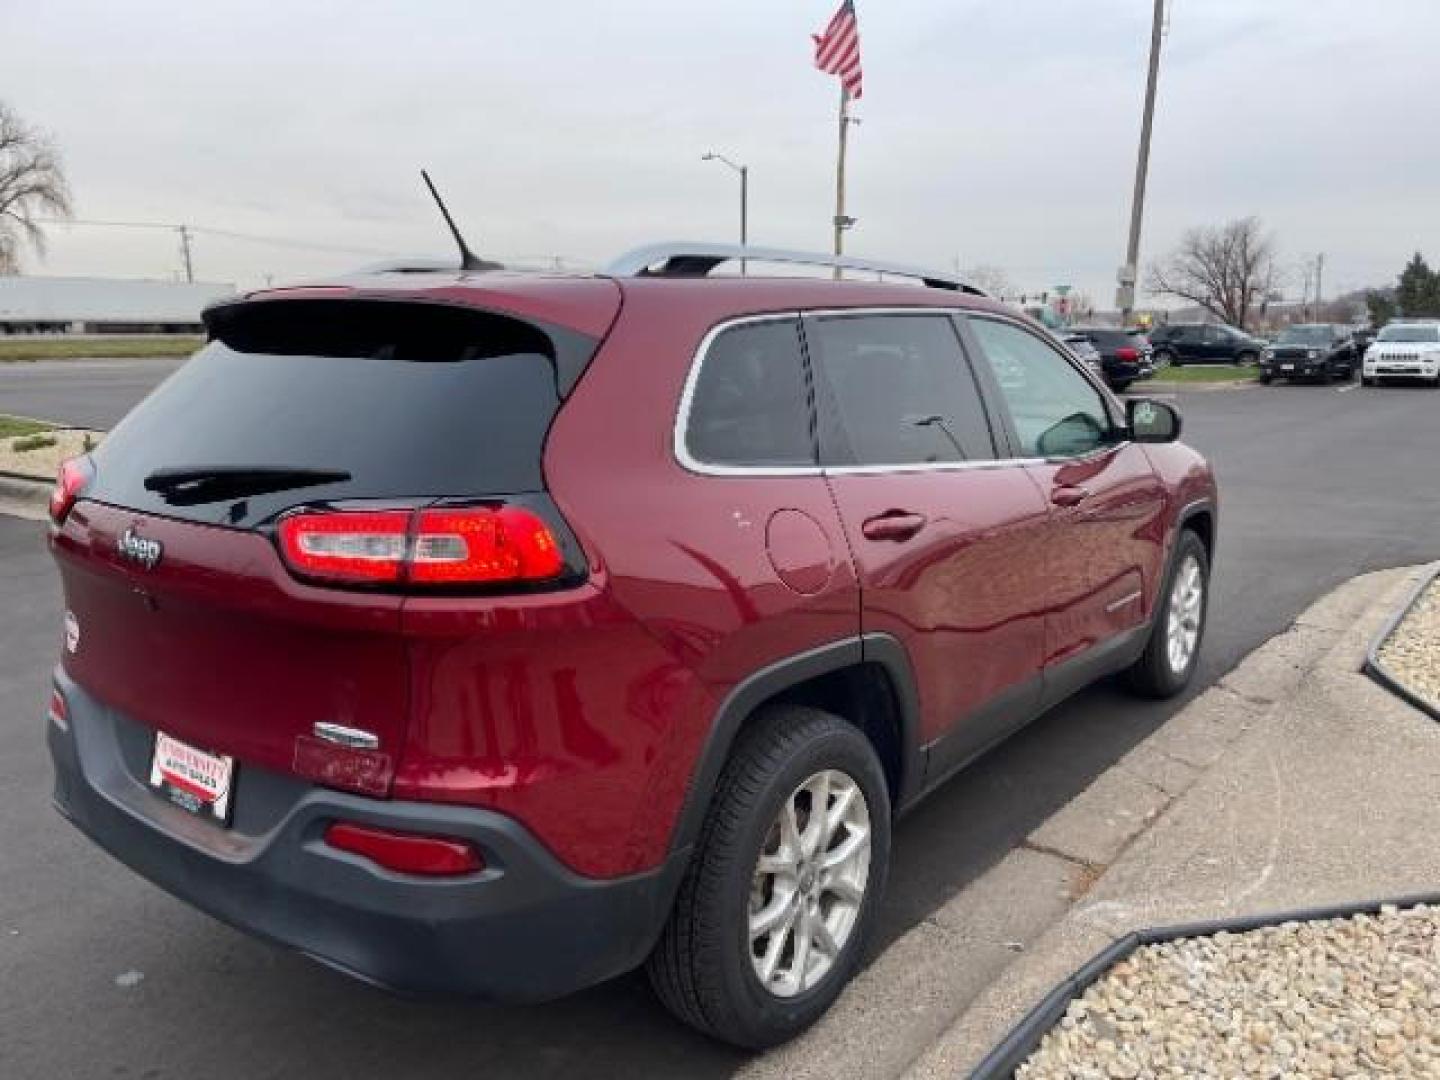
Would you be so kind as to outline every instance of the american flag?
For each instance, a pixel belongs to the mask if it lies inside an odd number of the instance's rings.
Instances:
[[[858,22],[852,0],[844,0],[822,34],[812,35],[816,48],[815,65],[821,71],[839,76],[846,92],[851,98],[858,99],[862,96],[862,76]]]

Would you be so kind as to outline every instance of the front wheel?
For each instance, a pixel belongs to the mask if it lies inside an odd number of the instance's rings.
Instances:
[[[724,769],[669,920],[646,966],[659,999],[680,1019],[711,1036],[756,1050],[790,1040],[819,1018],[840,994],[859,964],[885,886],[890,848],[890,802],[883,769],[866,735],[839,717],[806,706],[767,708],[749,721]]]
[[[1164,590],[1161,594],[1145,650],[1126,675],[1133,690],[1147,697],[1168,698],[1180,693],[1190,682],[1197,664],[1208,611],[1209,563],[1205,548],[1197,534],[1187,529],[1181,533]]]
[[[1235,357],[1233,363],[1239,366],[1249,365],[1258,362],[1258,355],[1252,352],[1242,352]]]

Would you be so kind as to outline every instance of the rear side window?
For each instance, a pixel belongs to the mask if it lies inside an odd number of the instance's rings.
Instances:
[[[245,306],[213,324],[220,337],[206,346],[130,414],[96,450],[97,476],[89,494],[94,499],[174,517],[231,524],[254,524],[302,501],[504,495],[544,490],[541,461],[545,436],[560,403],[553,354],[546,334],[528,323],[506,316],[446,306],[392,302],[293,300]],[[347,479],[220,502],[185,503],[145,489],[145,478],[160,470],[210,467],[315,468],[350,474]]]
[[[740,325],[721,332],[712,342],[701,361],[686,422],[684,446],[689,457],[696,463],[732,467],[814,466],[815,458],[810,408],[796,319],[782,319]]]
[[[829,465],[887,466],[989,460],[995,457],[994,443],[980,393],[949,316],[904,314],[822,317],[813,322],[812,355],[818,353],[828,402],[837,422],[826,424],[822,458]]]

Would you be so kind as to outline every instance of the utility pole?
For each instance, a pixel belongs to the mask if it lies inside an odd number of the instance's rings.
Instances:
[[[1160,55],[1165,29],[1165,0],[1154,0],[1150,55],[1139,148],[1135,177],[1126,260],[1119,276],[1120,287],[1117,298],[1122,312],[1122,322],[1128,324],[1133,314],[1135,300],[1143,210],[1146,187]]]
[[[1322,314],[1323,292],[1322,293],[1325,255],[1321,253],[1316,256],[1315,283],[1315,321],[1320,321]]]
[[[186,280],[189,284],[194,282],[191,242],[191,234],[187,225],[183,224],[177,226],[181,241],[181,248]]]

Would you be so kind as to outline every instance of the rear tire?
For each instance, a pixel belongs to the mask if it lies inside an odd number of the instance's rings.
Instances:
[[[1154,351],[1152,357],[1153,365],[1157,371],[1170,366],[1182,366],[1179,361],[1178,357],[1170,350],[1162,348]]]
[[[1131,690],[1142,696],[1161,699],[1175,696],[1186,688],[1194,674],[1203,640],[1209,605],[1209,563],[1204,545],[1196,533],[1187,529],[1181,532],[1163,590],[1159,595],[1150,635],[1143,654],[1126,673]]]
[[[1262,385],[1270,385],[1273,380],[1273,376],[1261,374],[1258,378],[1258,382]]]
[[[718,1039],[755,1050],[790,1040],[817,1020],[841,993],[860,962],[884,889],[889,860],[891,809],[883,768],[869,740],[856,727],[831,714],[805,706],[767,707],[747,724],[724,768],[668,922],[647,964],[648,977],[661,1002],[682,1021]],[[824,822],[811,816],[809,808],[822,796],[828,809]],[[854,849],[842,862],[835,861],[848,846]]]

